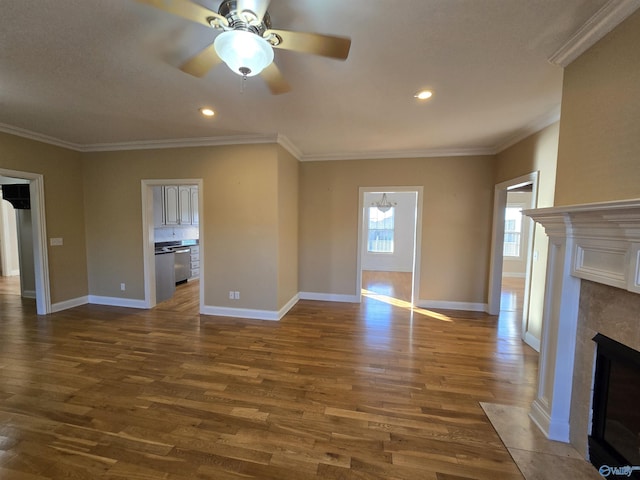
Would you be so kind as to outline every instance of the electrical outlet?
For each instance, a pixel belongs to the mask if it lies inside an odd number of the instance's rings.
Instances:
[[[232,299],[233,301],[234,297],[234,291],[229,291],[229,299]]]
[[[59,237],[55,237],[57,238],[50,238],[50,246],[62,246],[63,244],[63,238]]]
[[[239,291],[235,291],[234,294],[234,299],[236,300],[240,299],[240,293]]]
[[[125,291],[126,290],[126,286],[125,283],[121,283],[120,285],[120,289],[121,291]]]

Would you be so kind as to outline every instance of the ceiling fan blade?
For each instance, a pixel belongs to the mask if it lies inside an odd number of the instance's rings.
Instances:
[[[237,8],[238,12],[242,12],[246,11],[251,12],[255,15],[255,23],[259,24],[262,20],[266,12],[270,2],[270,0],[237,0]],[[250,21],[253,19],[249,19]]]
[[[222,62],[222,61],[216,52],[213,43],[185,62],[180,68],[180,70],[197,77],[203,77],[215,66]]]
[[[204,25],[210,27],[211,25],[207,19],[211,17],[217,17],[218,14],[206,8],[187,0],[135,0],[139,3],[146,4],[167,12]]]
[[[276,64],[273,61],[269,66],[264,69],[260,74],[267,84],[272,94],[277,95],[286,93],[290,91],[291,87],[285,79]]]
[[[268,39],[271,34],[275,35],[281,40],[279,44],[273,44],[274,48],[277,48],[318,55],[337,59],[346,60],[348,56],[351,44],[351,39],[347,37],[342,37],[310,33],[298,32],[274,29],[270,29],[265,32],[264,37]]]

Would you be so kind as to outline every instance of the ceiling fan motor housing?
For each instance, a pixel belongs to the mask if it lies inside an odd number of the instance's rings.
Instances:
[[[250,32],[262,37],[267,30],[271,28],[271,21],[268,12],[265,13],[261,21],[257,17],[254,12],[247,11],[243,14],[237,10],[237,0],[224,0],[219,7],[218,13],[227,19],[229,26],[225,29],[232,30],[240,30]]]

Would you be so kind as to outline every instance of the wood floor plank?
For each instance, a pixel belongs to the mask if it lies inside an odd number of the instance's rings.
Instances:
[[[34,480],[61,479],[262,479],[400,479],[404,480],[519,479],[523,478],[478,403],[484,400],[526,406],[532,401],[536,384],[537,354],[520,341],[519,320],[511,311],[498,318],[472,312],[410,310],[405,299],[380,294],[365,298],[362,305],[301,301],[278,323],[198,315],[197,282],[180,285],[175,298],[150,311],[88,305],[42,317],[36,315],[34,302],[3,291],[0,278],[0,478]],[[384,274],[363,275],[365,289],[410,293],[405,276],[394,279],[405,284],[384,288]]]

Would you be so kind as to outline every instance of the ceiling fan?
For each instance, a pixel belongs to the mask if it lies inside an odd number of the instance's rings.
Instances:
[[[146,4],[220,31],[213,43],[185,62],[180,68],[184,72],[201,78],[218,64],[224,62],[233,71],[244,78],[260,74],[273,94],[287,93],[291,88],[274,62],[273,48],[313,54],[343,60],[348,57],[351,44],[351,39],[345,37],[272,29],[271,20],[267,9],[271,0],[223,0],[217,12],[187,0],[135,0],[140,3]]]

